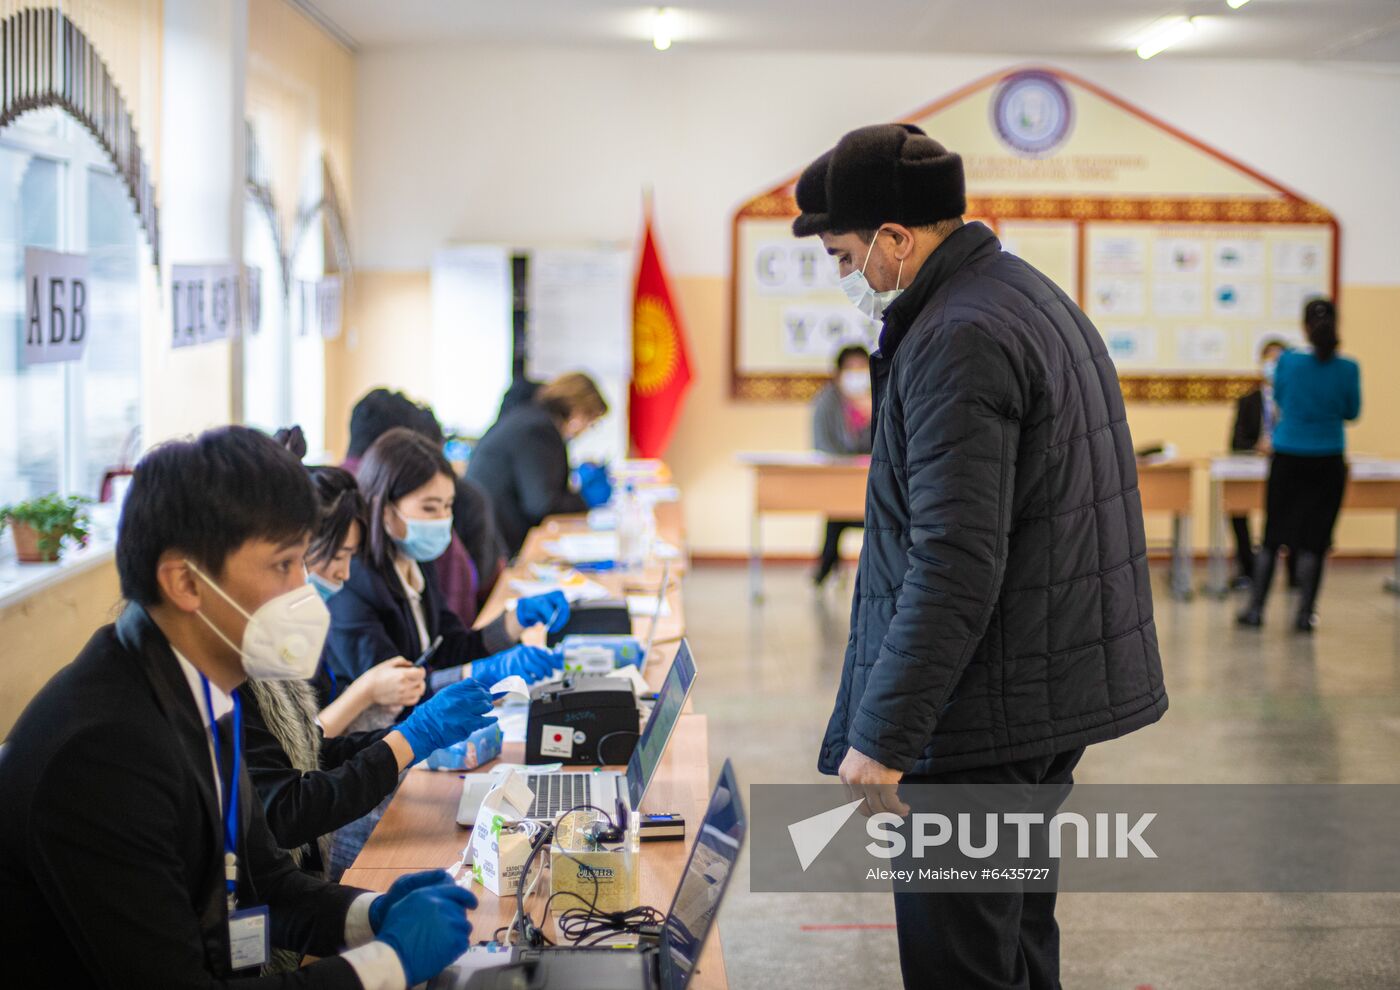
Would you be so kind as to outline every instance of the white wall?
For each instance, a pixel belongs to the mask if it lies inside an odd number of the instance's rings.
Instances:
[[[729,218],[737,205],[800,167],[852,127],[903,115],[981,76],[1021,61],[1015,58],[767,53],[636,52],[443,46],[367,51],[358,56],[355,135],[357,246],[361,266],[423,271],[434,249],[453,241],[496,241],[526,246],[634,238],[639,224],[641,187],[654,184],[664,248],[677,275],[722,275],[728,270]],[[1145,64],[1135,58],[1056,60],[1052,63],[1089,79],[1326,206],[1338,216],[1343,230],[1343,280],[1352,283],[1400,283],[1400,197],[1392,194],[1400,174],[1400,131],[1392,123],[1400,98],[1400,74],[1377,67],[1174,59],[1167,55]]]

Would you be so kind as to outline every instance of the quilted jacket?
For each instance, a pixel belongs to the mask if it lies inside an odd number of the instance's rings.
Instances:
[[[841,681],[818,763],[822,772],[835,773],[849,746],[905,774],[920,775],[1044,756],[1116,737],[1159,720],[1168,706],[1156,634],[1135,458],[1117,375],[1100,335],[1082,311],[1049,278],[1007,252],[985,225],[972,222],[958,229],[929,257],[905,292],[888,307],[872,369],[875,427],[865,514],[865,532]]]

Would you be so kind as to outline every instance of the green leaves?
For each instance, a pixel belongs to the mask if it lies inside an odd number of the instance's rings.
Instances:
[[[27,501],[0,507],[0,527],[5,523],[26,525],[35,531],[38,539],[38,549],[45,558],[56,558],[62,540],[67,536],[85,545],[89,534],[86,508],[93,500],[82,496],[60,496],[56,494],[47,494]]]

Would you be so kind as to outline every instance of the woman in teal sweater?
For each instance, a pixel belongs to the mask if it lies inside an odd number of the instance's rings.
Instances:
[[[1274,376],[1274,394],[1281,416],[1272,438],[1273,453],[1266,497],[1266,521],[1263,551],[1256,557],[1250,602],[1238,618],[1242,625],[1260,627],[1279,548],[1285,545],[1295,558],[1300,594],[1294,625],[1298,632],[1311,632],[1316,624],[1315,606],[1324,562],[1345,489],[1347,479],[1344,424],[1359,417],[1361,401],[1359,364],[1336,353],[1339,346],[1335,305],[1327,299],[1311,299],[1304,308],[1304,325],[1312,349],[1288,351],[1280,357]]]

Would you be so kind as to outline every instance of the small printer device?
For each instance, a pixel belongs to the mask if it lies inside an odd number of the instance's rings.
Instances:
[[[525,762],[531,765],[556,762],[573,765],[627,764],[638,739],[640,723],[637,704],[630,681],[617,677],[572,673],[557,681],[536,686],[532,692],[527,725]]]

